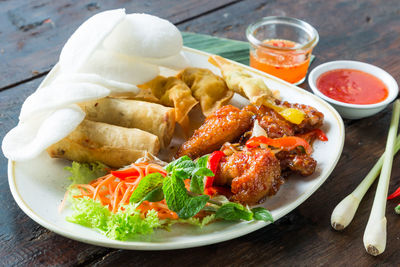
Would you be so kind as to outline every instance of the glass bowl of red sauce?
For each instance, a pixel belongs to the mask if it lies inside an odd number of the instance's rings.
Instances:
[[[330,62],[320,65],[312,70],[308,79],[309,84],[314,93],[328,102],[333,105],[343,118],[350,119],[358,119],[374,115],[382,110],[397,97],[399,91],[397,82],[391,75],[382,69],[373,65],[356,61],[341,60]]]
[[[296,85],[302,83],[305,79],[310,62],[312,50],[318,42],[319,38],[318,32],[310,24],[298,19],[287,17],[272,16],[265,17],[249,26],[246,31],[246,36],[250,44],[250,66],[282,79],[288,82]]]

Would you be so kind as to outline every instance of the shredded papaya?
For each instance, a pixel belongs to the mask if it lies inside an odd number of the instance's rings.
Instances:
[[[102,205],[107,207],[111,212],[116,213],[119,209],[123,209],[123,206],[128,204],[131,196],[142,178],[151,173],[159,173],[165,177],[167,173],[163,167],[159,165],[150,163],[136,163],[130,165],[129,168],[116,171],[112,171],[108,174],[92,181],[88,184],[74,184],[70,187],[78,189],[80,193],[73,196],[75,198],[80,198],[87,197],[95,200],[99,200]],[[152,202],[144,201],[138,208],[144,216],[150,210],[155,210],[158,214],[159,219],[177,219],[178,217],[176,213],[168,209],[168,208],[164,200],[157,202]],[[66,199],[69,192],[67,191],[63,201],[60,207],[61,209]]]

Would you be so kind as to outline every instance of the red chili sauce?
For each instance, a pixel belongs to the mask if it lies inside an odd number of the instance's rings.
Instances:
[[[387,86],[378,78],[368,73],[362,71],[351,69],[334,69],[336,70],[329,71],[321,75],[317,80],[317,87],[324,95],[341,102],[353,104],[373,104],[378,103],[387,98],[388,94]]]

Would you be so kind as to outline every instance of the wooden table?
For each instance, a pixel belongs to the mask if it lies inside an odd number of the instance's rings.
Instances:
[[[400,80],[400,4],[397,0],[341,1],[309,1],[219,0],[153,1],[47,0],[1,0],[0,8],[0,139],[17,123],[20,107],[25,98],[32,93],[58,59],[61,48],[69,36],[85,19],[102,10],[125,7],[128,13],[144,12],[163,17],[173,22],[182,30],[241,40],[245,40],[245,30],[248,24],[261,17],[271,15],[290,16],[305,20],[317,28],[321,39],[314,52],[316,58],[311,68],[327,61],[342,59],[358,60],[376,65],[383,68],[393,75],[396,80]],[[337,166],[324,185],[303,204],[288,215],[271,225],[246,236],[218,244],[183,250],[151,252],[116,250],[89,245],[68,239],[51,232],[35,223],[22,212],[12,198],[7,181],[7,159],[0,157],[0,265],[104,265],[117,266],[125,264],[140,266],[155,265],[177,265],[181,266],[214,265],[286,265],[400,265],[400,217],[394,214],[393,209],[397,203],[390,201],[387,208],[388,232],[387,248],[383,255],[376,257],[368,256],[363,247],[362,237],[374,196],[375,185],[366,195],[352,224],[343,232],[334,232],[330,226],[330,215],[336,204],[355,188],[383,152],[391,114],[391,107],[374,116],[360,120],[346,121],[346,138],[343,153]],[[400,157],[394,159],[390,192],[400,185]],[[301,87],[310,90],[305,82]]]

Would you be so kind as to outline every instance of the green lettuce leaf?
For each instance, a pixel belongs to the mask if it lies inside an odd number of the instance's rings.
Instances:
[[[82,198],[80,199],[73,199],[72,206],[73,214],[67,218],[67,221],[95,229],[106,235],[109,238],[117,240],[125,240],[136,237],[138,235],[144,235],[151,234],[155,228],[161,227],[161,225],[157,215],[157,212],[153,210],[148,211],[145,218],[142,218],[140,212],[136,210],[136,205],[130,204],[124,207],[124,211],[120,210],[115,214],[110,212],[107,207],[101,205],[101,203],[88,198]]]
[[[65,167],[64,169],[68,171],[72,174],[68,179],[72,180],[72,184],[86,184],[99,177],[101,177],[105,175],[109,169],[110,168],[100,162],[88,163],[80,163],[73,161],[71,167]]]
[[[124,212],[120,211],[112,215],[109,220],[107,225],[108,229],[106,233],[107,237],[117,240],[125,240],[133,238],[138,235],[147,235],[153,233],[154,228],[160,227],[159,218],[158,220],[157,212],[153,210],[148,211],[145,218],[143,219],[139,211],[135,210],[131,208]]]
[[[179,219],[175,221],[178,223],[186,223],[197,226],[201,228],[215,221],[216,219],[216,218],[215,214],[211,214],[203,218],[202,219],[193,217],[186,219]]]
[[[73,213],[71,217],[67,217],[67,221],[82,225],[86,227],[93,228],[98,230],[104,233],[108,230],[108,226],[107,226],[111,213],[108,208],[104,206],[98,201],[94,201],[88,198],[83,198],[79,199],[71,199],[72,203],[72,207]]]

